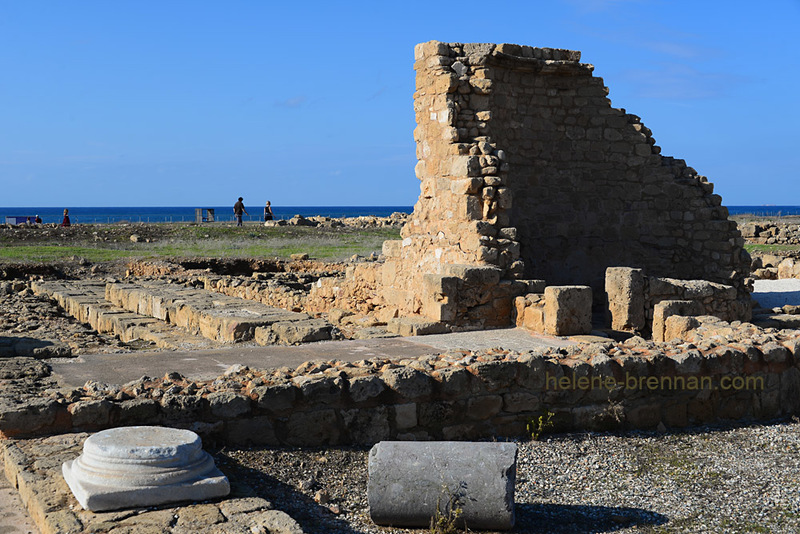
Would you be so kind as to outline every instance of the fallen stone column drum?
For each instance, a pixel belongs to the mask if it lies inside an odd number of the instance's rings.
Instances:
[[[100,511],[156,505],[172,502],[205,500],[227,495],[230,490],[228,479],[216,467],[210,455],[202,450],[200,437],[192,431],[171,428],[142,426],[117,428],[101,431],[87,438],[81,455],[74,460],[65,462],[62,467],[63,476],[81,506],[87,510]]]
[[[514,504],[517,447],[515,443],[479,442],[395,442],[386,441],[376,444],[370,451],[368,463],[368,498],[371,520],[380,525],[415,527],[428,527],[438,510],[440,514],[446,516],[449,510],[461,509],[459,523],[471,529],[511,529],[515,523]]]

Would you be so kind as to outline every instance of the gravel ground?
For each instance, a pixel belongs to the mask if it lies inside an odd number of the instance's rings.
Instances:
[[[666,532],[799,532],[800,524],[800,424],[796,421],[738,428],[702,428],[680,433],[575,434],[546,436],[540,441],[519,443],[516,501],[517,524],[514,533]],[[428,531],[376,527],[368,519],[366,449],[336,448],[310,450],[268,449],[222,450],[215,455],[219,466],[239,485],[237,491],[253,491],[297,519],[306,533],[407,533]]]

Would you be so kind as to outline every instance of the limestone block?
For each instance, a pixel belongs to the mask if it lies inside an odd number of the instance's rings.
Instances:
[[[666,341],[676,339],[685,339],[689,332],[697,328],[701,324],[693,317],[688,317],[677,315],[666,317],[665,326],[663,339]]]
[[[592,292],[590,286],[547,286],[544,293],[545,301],[544,311],[545,315],[545,333],[552,335],[571,335],[590,334],[592,329],[591,320]]]
[[[207,398],[211,413],[216,417],[222,419],[234,419],[250,411],[250,399],[243,395],[227,391],[210,393]]]
[[[278,342],[288,344],[294,344],[325,340],[331,339],[331,333],[332,325],[322,319],[309,319],[300,321],[286,321],[274,323],[271,327],[273,332],[277,338]]]
[[[645,329],[645,313],[644,276],[643,270],[625,267],[610,267],[606,271],[605,288],[612,320],[612,329],[617,330],[639,332]]]
[[[444,333],[448,331],[448,326],[441,322],[426,320],[421,318],[413,317],[400,317],[390,320],[387,324],[387,331],[398,334],[402,336],[411,336],[433,334]]]
[[[517,446],[513,443],[469,442],[393,442],[383,441],[371,448],[368,463],[368,499],[371,519],[377,524],[410,527],[428,527],[437,510],[446,514],[450,508],[462,508],[461,527],[465,524],[471,529],[508,530],[514,527],[514,494]]]
[[[433,391],[433,379],[427,374],[412,368],[407,367],[385,370],[381,377],[386,386],[398,394],[408,399],[413,399],[430,396]]]
[[[376,376],[357,376],[349,379],[349,390],[350,398],[355,402],[362,402],[376,397],[382,393],[386,388],[382,380]]]
[[[516,320],[515,325],[536,332],[545,333],[544,319],[545,315],[544,306],[545,302],[543,296],[536,294],[529,294],[524,296],[516,297],[514,301],[516,313]]]
[[[398,430],[404,430],[416,427],[417,425],[417,407],[416,403],[408,403],[406,404],[398,404],[393,406],[395,417],[395,423]]]
[[[352,442],[360,444],[373,444],[389,437],[390,431],[388,416],[388,411],[386,406],[379,406],[374,408],[343,410],[341,412],[342,419]]]
[[[777,275],[778,279],[800,278],[800,262],[796,262],[793,258],[785,258],[777,265]]]
[[[400,252],[402,248],[402,240],[387,240],[383,242],[382,249],[382,254],[387,258],[397,258],[400,256]]]
[[[64,463],[62,467],[63,476],[78,501],[85,510],[98,511],[161,505],[170,502],[207,500],[227,495],[230,490],[228,480],[216,467],[210,455],[202,450],[199,436],[192,431],[159,427],[123,427],[103,431],[91,436],[84,442],[83,453],[76,459]]]
[[[697,301],[687,300],[665,300],[656,304],[654,309],[653,316],[652,333],[653,341],[659,342],[668,341],[665,337],[666,331],[666,319],[671,316],[677,315],[686,316],[694,316],[702,314],[702,307]]]
[[[421,313],[422,315],[435,321],[442,321],[446,322],[455,320],[457,308],[457,301],[458,279],[454,277],[445,276],[433,274],[425,274],[423,277],[423,289],[421,294],[422,306]]]
[[[291,384],[276,384],[269,386],[258,386],[251,389],[251,395],[256,401],[259,408],[268,410],[273,413],[279,413],[291,409],[298,395],[298,389]]]
[[[291,415],[286,426],[287,434],[285,442],[290,445],[297,446],[319,446],[323,444],[337,444],[340,440],[341,434],[335,410],[324,409],[311,412],[296,412]]]

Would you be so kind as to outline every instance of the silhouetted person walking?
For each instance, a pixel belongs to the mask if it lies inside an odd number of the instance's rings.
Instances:
[[[237,220],[237,226],[243,226],[242,219],[242,213],[249,215],[246,210],[243,203],[243,197],[239,197],[233,208],[233,210]]]

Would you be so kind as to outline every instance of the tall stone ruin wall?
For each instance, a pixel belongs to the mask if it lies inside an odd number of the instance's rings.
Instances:
[[[416,92],[415,98],[417,157],[416,175],[421,181],[421,195],[402,233],[402,241],[387,242],[383,249],[387,259],[380,277],[381,295],[401,315],[416,314],[434,320],[478,326],[509,323],[512,297],[527,292],[528,279],[544,279],[548,285],[589,284],[597,297],[603,295],[604,269],[611,266],[641,267],[653,275],[685,279],[702,279],[734,286],[743,304],[750,301],[744,279],[749,273],[749,262],[740,233],[708,181],[681,160],[660,155],[660,148],[638,117],[611,106],[602,78],[592,76],[593,66],[579,62],[581,52],[504,44],[463,44],[432,41],[415,47]],[[743,317],[750,311],[742,304]]]

